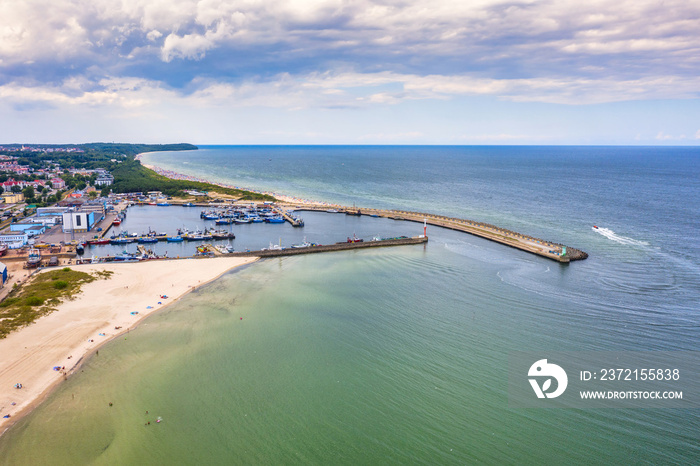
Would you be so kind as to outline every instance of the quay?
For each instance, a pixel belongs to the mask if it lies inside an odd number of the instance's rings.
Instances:
[[[286,210],[280,208],[275,206],[273,210],[281,216],[294,227],[301,227],[305,225],[302,220],[296,217],[291,216]]]
[[[345,242],[326,245],[319,245],[300,248],[294,248],[263,250],[255,251],[235,252],[223,255],[227,257],[258,257],[263,258],[327,252],[383,247],[422,244],[428,242],[428,236],[417,236],[415,237],[406,237],[387,239],[358,242]]]

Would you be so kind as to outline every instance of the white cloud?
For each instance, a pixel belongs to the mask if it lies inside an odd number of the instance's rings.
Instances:
[[[665,132],[661,131],[660,131],[655,138],[656,140],[663,141],[681,141],[686,139],[686,135],[682,134],[677,136],[666,134]]]
[[[162,59],[167,62],[177,57],[193,59],[200,59],[206,54],[204,53],[215,45],[211,40],[204,36],[196,34],[191,34],[180,36],[175,34],[171,34],[166,37],[163,45],[161,55]]]
[[[389,2],[368,0],[345,2],[341,0],[242,0],[234,2],[223,0],[123,0],[116,6],[114,0],[53,0],[49,9],[41,1],[7,0],[0,4],[0,59],[16,61],[79,57],[92,53],[108,53],[113,46],[141,40],[155,41],[164,36],[159,55],[166,61],[176,58],[199,59],[211,48],[245,44],[284,44],[291,50],[314,50],[320,54],[339,43],[358,47],[367,52],[419,56],[432,55],[488,61],[505,56],[539,62],[539,54],[586,55],[592,57],[610,54],[667,52],[674,54],[673,60],[689,60],[697,56],[700,34],[697,22],[700,17],[700,4],[681,0],[668,0],[662,7],[653,0],[630,0],[581,2],[577,0],[549,2],[488,0],[463,2],[450,0]]]
[[[158,39],[163,35],[160,31],[156,30],[153,30],[149,32],[148,31],[147,36],[148,40],[153,41],[157,40]]]
[[[466,96],[484,95],[517,102],[528,102],[532,101],[576,105],[637,99],[641,96],[652,99],[661,94],[672,95],[678,98],[691,98],[700,86],[700,78],[626,81],[604,80],[527,79],[503,80],[476,78],[469,76],[423,76],[385,72],[375,73],[337,73],[328,72],[303,75],[280,74],[266,80],[252,79],[236,84],[209,79],[197,79],[188,85],[195,91],[186,92],[171,88],[159,82],[136,77],[112,77],[93,80],[77,77],[66,78],[59,84],[22,84],[15,82],[0,86],[0,100],[17,103],[32,102],[50,105],[93,106],[132,108],[163,102],[199,108],[214,107],[231,108],[262,107],[292,110],[302,109],[357,108],[398,105],[404,102],[424,100],[448,100]],[[662,132],[657,135],[658,141],[674,138]]]

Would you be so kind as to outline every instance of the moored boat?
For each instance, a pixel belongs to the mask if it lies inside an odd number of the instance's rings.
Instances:
[[[87,241],[87,244],[91,246],[98,245],[105,245],[110,243],[110,240],[108,239],[95,239]]]
[[[352,243],[363,242],[364,240],[360,238],[357,238],[355,234],[354,233],[352,238],[348,237],[346,242],[348,243]]]
[[[127,237],[117,237],[110,239],[110,244],[126,244],[131,243],[135,241],[135,239]]]
[[[42,257],[40,251],[37,249],[29,249],[26,265],[27,268],[35,268],[41,266]]]

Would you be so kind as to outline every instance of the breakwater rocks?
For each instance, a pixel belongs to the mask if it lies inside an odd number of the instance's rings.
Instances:
[[[588,254],[580,250],[568,247],[559,243],[525,235],[489,224],[470,220],[425,213],[399,210],[357,209],[338,207],[335,211],[340,213],[349,212],[353,215],[366,215],[421,223],[426,222],[427,224],[464,232],[514,248],[544,257],[562,263],[586,259]],[[304,206],[296,210],[327,210],[328,206]]]
[[[357,249],[421,244],[427,242],[429,238],[422,236],[417,237],[412,237],[366,241],[359,242],[337,243],[329,245],[321,245],[298,248],[274,249],[256,251],[236,252],[225,255],[228,257],[274,257],[337,251],[341,251]]]

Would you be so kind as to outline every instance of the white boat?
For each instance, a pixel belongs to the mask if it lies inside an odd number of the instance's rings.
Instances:
[[[307,238],[305,236],[304,239],[303,243],[299,244],[292,245],[291,248],[307,248],[313,246],[318,246],[316,245],[318,244],[309,242],[305,239]]]

